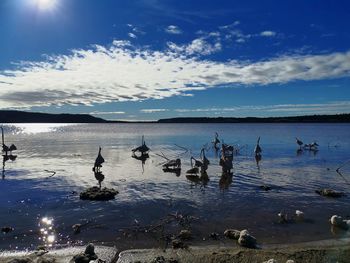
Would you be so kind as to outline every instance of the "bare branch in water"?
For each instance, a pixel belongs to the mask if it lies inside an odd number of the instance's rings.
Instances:
[[[340,174],[340,169],[347,165],[349,162],[350,164],[350,160],[348,160],[345,162],[336,169],[336,172]]]
[[[53,177],[56,173],[56,171],[47,170],[43,170],[46,172],[51,173],[53,174],[47,177],[48,178],[49,178]]]

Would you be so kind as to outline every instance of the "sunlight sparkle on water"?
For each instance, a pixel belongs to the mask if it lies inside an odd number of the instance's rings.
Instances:
[[[42,133],[51,132],[62,127],[67,126],[72,124],[65,124],[45,123],[26,123],[24,124],[14,124],[14,126],[18,127],[21,133],[29,134],[33,134]]]

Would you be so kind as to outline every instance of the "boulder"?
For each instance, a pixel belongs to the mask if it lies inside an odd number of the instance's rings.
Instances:
[[[87,189],[84,191],[80,193],[80,199],[84,200],[99,201],[105,201],[114,199],[115,197],[118,193],[119,192],[113,189],[105,188],[100,189],[100,188],[96,186]]]
[[[318,189],[320,190],[316,190],[315,192],[320,195],[327,197],[339,198],[340,197],[345,196],[346,195],[342,192],[338,192],[331,189]]]
[[[349,229],[350,225],[350,220],[343,220],[343,218],[342,217],[337,215],[333,215],[330,220],[330,222],[333,226],[344,229],[345,230]]]
[[[224,236],[230,239],[233,239],[238,240],[240,236],[240,231],[235,229],[226,229],[224,232]]]
[[[255,237],[251,236],[247,230],[243,230],[240,232],[240,236],[238,240],[238,244],[241,246],[249,248],[256,248],[257,242]]]

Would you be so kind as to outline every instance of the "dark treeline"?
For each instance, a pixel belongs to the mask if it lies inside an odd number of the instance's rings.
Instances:
[[[0,123],[106,123],[107,121],[103,119],[94,117],[90,115],[86,114],[60,114],[38,113],[18,111],[0,111]]]
[[[187,117],[163,119],[156,121],[156,123],[350,123],[350,114],[339,114],[335,115],[315,115],[303,116],[281,117],[264,117],[266,118],[250,117],[241,118],[233,117],[219,117],[215,118],[207,117]],[[0,123],[123,123],[126,121],[109,121],[86,114],[59,114],[41,113],[18,111],[14,111],[0,110]],[[145,121],[145,123],[155,123],[151,122]],[[131,120],[130,123],[134,123]]]
[[[185,118],[187,117],[178,118],[162,119],[157,122],[162,123],[350,123],[350,114],[338,114],[336,115],[315,115],[303,116],[281,117],[260,117],[262,118],[254,117],[246,117],[242,118],[230,117],[219,117],[215,118],[203,117],[191,117]]]

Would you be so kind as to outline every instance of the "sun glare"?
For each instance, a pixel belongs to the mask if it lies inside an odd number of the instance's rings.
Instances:
[[[57,0],[35,0],[38,8],[41,10],[51,10],[55,8]]]

